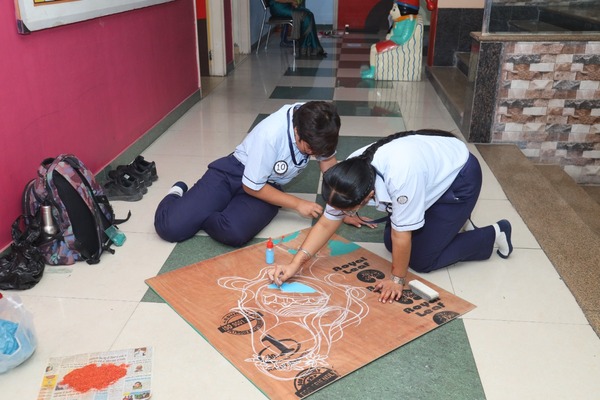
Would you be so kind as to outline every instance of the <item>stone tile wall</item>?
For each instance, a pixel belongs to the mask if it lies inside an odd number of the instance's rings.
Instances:
[[[481,31],[482,27],[483,13],[483,9],[438,9],[437,25],[435,32],[433,65],[438,66],[450,66],[454,65],[454,57],[456,52],[469,52],[472,44],[472,40],[470,33],[474,31]]]
[[[565,171],[580,184],[600,184],[600,42],[509,42],[504,44],[495,119],[492,129],[492,143],[516,143],[528,158],[537,163],[562,165]]]
[[[586,5],[595,4],[598,0],[493,0],[493,6],[499,5],[512,6],[565,6],[582,5]]]

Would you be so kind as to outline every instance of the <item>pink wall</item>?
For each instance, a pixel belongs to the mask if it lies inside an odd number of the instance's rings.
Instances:
[[[0,1],[0,194],[0,249],[6,248],[10,242],[10,224],[21,212],[21,194],[26,183],[33,178],[42,159],[64,153],[74,153],[96,174],[183,101],[199,89],[196,50],[194,0],[176,0],[168,3],[22,35],[17,34],[13,1]]]

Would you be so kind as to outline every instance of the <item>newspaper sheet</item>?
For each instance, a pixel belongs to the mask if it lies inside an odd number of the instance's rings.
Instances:
[[[37,400],[128,400],[149,399],[151,395],[152,347],[140,347],[130,349],[96,353],[90,353],[63,357],[51,358],[45,370],[39,394]],[[115,371],[119,378],[114,382]]]

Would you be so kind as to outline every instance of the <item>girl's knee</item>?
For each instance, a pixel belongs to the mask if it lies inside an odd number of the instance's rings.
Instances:
[[[222,232],[219,234],[210,234],[214,239],[226,245],[234,247],[240,247],[244,245],[250,241],[254,237],[252,236],[248,237],[248,235],[237,232],[230,231],[228,232]]]
[[[176,227],[172,224],[166,221],[155,220],[154,227],[155,225],[155,230],[159,237],[164,240],[169,242],[174,243],[180,242],[190,238],[191,236],[182,231],[180,227]]]
[[[410,263],[409,267],[414,271],[420,273],[427,273],[433,270],[433,266],[432,265],[416,264]]]
[[[177,238],[175,236],[171,231],[164,229],[160,227],[155,224],[155,230],[159,237],[164,240],[173,243],[178,242]]]
[[[445,266],[440,264],[440,255],[430,254],[424,254],[420,256],[417,254],[411,254],[409,265],[411,269],[417,272],[422,273],[427,273],[436,270]]]

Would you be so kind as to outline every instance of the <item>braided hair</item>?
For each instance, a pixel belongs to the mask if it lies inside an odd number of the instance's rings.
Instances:
[[[372,144],[359,156],[352,157],[338,163],[327,170],[323,175],[322,192],[322,196],[325,202],[333,207],[340,209],[350,209],[360,205],[374,188],[375,184],[376,171],[372,164],[373,159],[376,152],[380,147],[396,139],[414,135],[420,135],[456,138],[452,133],[446,131],[433,129],[422,129],[424,130],[406,131],[396,133],[383,138]]]

